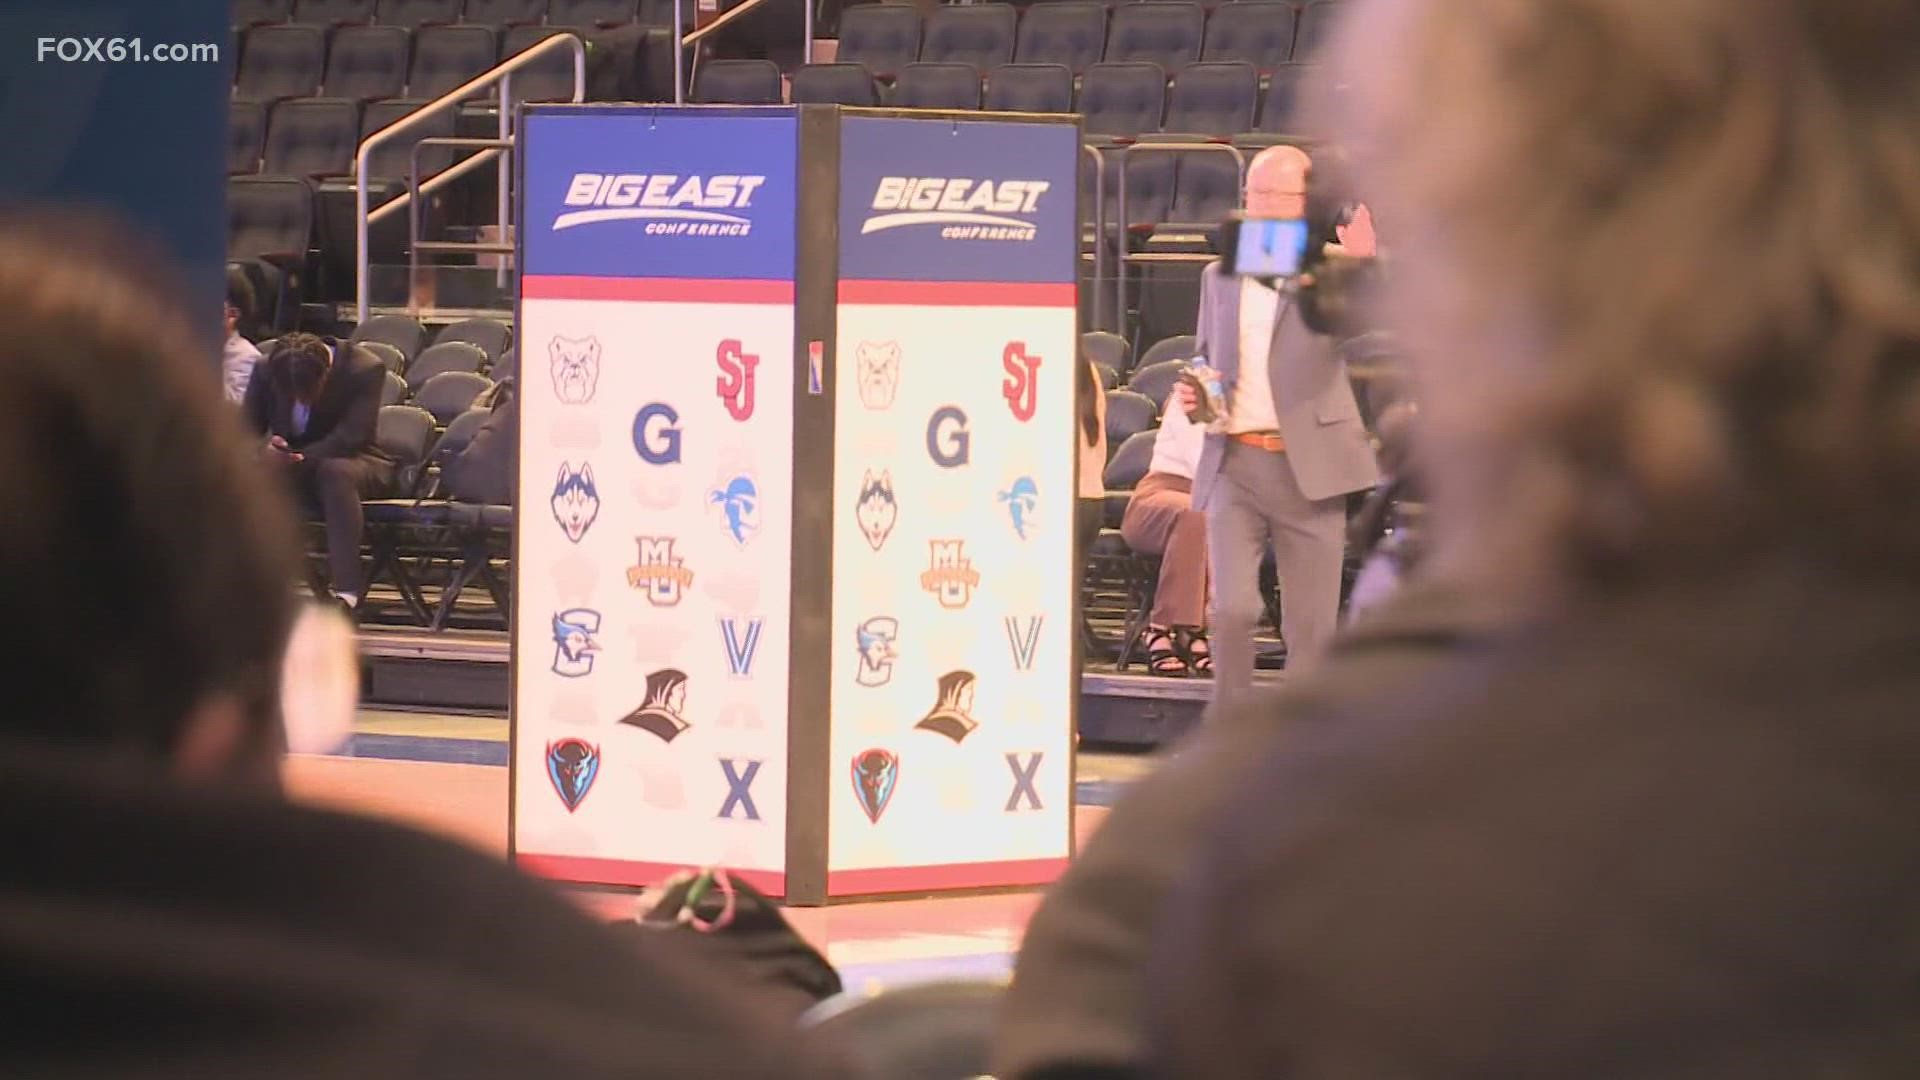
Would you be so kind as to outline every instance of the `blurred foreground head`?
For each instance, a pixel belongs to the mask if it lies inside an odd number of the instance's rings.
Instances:
[[[294,551],[290,520],[278,494],[263,487],[235,418],[217,391],[212,358],[200,355],[204,313],[191,313],[151,292],[118,266],[147,264],[122,240],[78,222],[40,220],[0,222],[0,293],[9,303],[8,333],[0,336],[0,611],[9,623],[0,684],[6,696],[0,739],[59,746],[82,743],[92,759],[143,759],[191,774],[265,772],[281,747],[278,700],[282,656],[294,611]]]
[[[1765,549],[1889,566],[1920,551],[1920,133],[1920,4],[1899,0],[1364,0],[1351,6],[1332,67],[1350,81],[1321,103],[1321,123],[1343,133],[1371,202],[1393,216],[1397,259],[1390,316],[1421,363],[1447,561],[1518,584],[1589,588],[1624,579],[1689,573]]]

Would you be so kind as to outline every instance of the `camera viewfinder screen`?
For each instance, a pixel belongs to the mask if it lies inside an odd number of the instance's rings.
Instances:
[[[1299,272],[1308,237],[1307,221],[1296,219],[1279,220],[1247,218],[1240,224],[1234,269],[1240,275],[1286,277]]]

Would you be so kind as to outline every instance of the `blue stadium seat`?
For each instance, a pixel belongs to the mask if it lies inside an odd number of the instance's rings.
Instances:
[[[452,342],[471,344],[480,349],[490,366],[507,350],[511,340],[511,328],[499,319],[482,316],[461,320],[444,327],[434,339],[436,345]]]
[[[782,90],[780,73],[777,65],[767,60],[738,59],[734,60],[710,60],[701,65],[695,74],[690,101],[703,104],[777,104],[781,102]]]
[[[860,5],[846,9],[841,15],[839,44],[836,56],[839,61],[864,63],[879,78],[890,79],[902,68],[918,59],[921,41],[921,19],[918,11],[910,5],[882,3]]]
[[[329,98],[283,100],[272,109],[263,154],[262,171],[269,174],[314,177],[345,175],[350,172],[357,144],[360,120],[358,103],[347,99]]]
[[[390,370],[385,373],[385,381],[381,401],[382,406],[402,404],[406,399],[409,392],[408,383],[401,377]]]
[[[399,97],[404,94],[411,43],[411,31],[400,26],[349,26],[338,29],[334,34],[325,70],[323,92],[325,96],[363,101]]]
[[[1118,198],[1118,165],[1124,168],[1126,185],[1126,226],[1134,233],[1149,233],[1152,227],[1168,220],[1174,194],[1177,166],[1175,155],[1168,153],[1141,153],[1123,154],[1112,150],[1108,168],[1109,196],[1115,200],[1111,216],[1116,218],[1119,213]]]
[[[922,62],[971,64],[981,74],[993,67],[1011,61],[1017,30],[1017,13],[1012,5],[1004,3],[983,3],[964,6],[944,5],[933,9],[927,17],[919,57]]]
[[[554,25],[592,27],[624,25],[638,19],[638,0],[550,0],[548,22]]]
[[[1017,34],[1015,58],[1018,63],[1051,63],[1064,65],[1078,77],[1103,58],[1107,31],[1107,10],[1102,4],[1077,0],[1060,0],[1056,2],[1034,4],[1027,8]]]
[[[258,100],[312,96],[317,92],[324,72],[326,47],[325,31],[317,26],[272,25],[255,28],[246,37],[235,83],[236,98]]]
[[[418,122],[421,126],[376,148],[369,157],[367,173],[369,177],[405,181],[412,154],[413,144],[423,137],[453,137],[456,129],[455,109],[446,108]],[[363,112],[360,131],[361,142],[383,128],[416,111],[428,102],[420,100],[395,99],[368,103]],[[419,151],[420,177],[423,181],[453,164],[456,152],[452,148],[429,146]]]
[[[1073,71],[1061,64],[1020,63],[997,66],[988,74],[984,106],[988,110],[1043,113],[1072,113]]]
[[[1240,60],[1252,63],[1265,75],[1289,60],[1294,49],[1296,14],[1292,5],[1269,0],[1237,0],[1216,7],[1208,21],[1201,59],[1212,61]]]
[[[235,101],[229,105],[229,138],[227,158],[227,171],[229,175],[253,174],[259,171],[267,124],[266,108],[261,102]]]
[[[465,371],[444,371],[420,383],[410,380],[410,384],[415,386],[414,402],[420,408],[431,414],[436,424],[443,426],[473,406],[475,402],[493,387],[491,381],[476,373]],[[421,359],[432,353],[431,348]]]
[[[1153,404],[1155,417],[1165,406],[1165,402],[1180,374],[1187,364],[1187,359],[1171,358],[1143,366],[1134,372],[1127,383],[1129,389],[1148,398]]]
[[[1256,129],[1261,132],[1279,134],[1295,132],[1295,115],[1299,89],[1312,70],[1310,65],[1294,63],[1280,66],[1272,75],[1263,98]]]
[[[421,352],[425,339],[425,330],[418,321],[405,315],[376,315],[356,326],[349,339],[352,343],[377,342],[391,346],[400,354],[402,361],[401,371]]]
[[[1253,129],[1259,94],[1259,76],[1254,66],[1246,62],[1206,62],[1192,64],[1175,74],[1168,101],[1164,127],[1165,131],[1200,135],[1225,136]]]
[[[303,265],[313,232],[314,196],[312,185],[305,178],[278,176],[240,176],[228,180],[228,261],[243,268],[265,315],[275,331],[286,327],[298,298],[297,273]]]
[[[292,0],[233,0],[231,8],[231,22],[233,26],[244,28],[265,24],[287,22],[291,17],[293,5]]]
[[[1087,135],[1132,138],[1144,132],[1160,131],[1165,108],[1166,79],[1163,69],[1152,63],[1097,63],[1088,69],[1081,85],[1079,111],[1083,117],[1083,129]]]
[[[498,28],[526,24],[538,24],[547,17],[547,0],[466,0],[463,18],[464,22]]]
[[[981,87],[978,69],[966,63],[913,63],[901,69],[889,100],[894,107],[916,109],[976,110],[980,107]]]
[[[497,61],[497,38],[492,27],[476,25],[423,27],[415,33],[414,55],[408,77],[408,92],[410,97],[430,100],[441,96],[494,66]]]
[[[854,63],[806,64],[792,75],[791,96],[794,104],[836,104],[854,106],[876,106],[879,102],[879,97],[871,74],[863,64]]]
[[[397,377],[405,366],[405,361],[397,348],[383,341],[362,340],[356,343],[380,360],[390,375]],[[401,385],[404,391],[405,383],[401,378]],[[266,355],[264,347],[261,354]]]
[[[510,92],[512,102],[565,102],[573,99],[574,73],[572,50],[556,47],[554,51],[512,74]],[[585,44],[590,31],[572,26],[554,25],[550,26],[518,26],[507,29],[502,39],[501,56],[504,60],[530,48],[549,37],[565,33],[574,33]]]
[[[1140,368],[1144,369],[1149,366],[1171,360],[1191,361],[1197,350],[1197,339],[1192,335],[1179,335],[1160,340],[1150,347],[1140,359]]]
[[[1131,492],[1150,470],[1154,447],[1157,436],[1157,424],[1132,432],[1122,440],[1114,441],[1109,424],[1109,445],[1117,448],[1111,453],[1103,476],[1103,486],[1110,492]]]
[[[489,372],[489,376],[498,384],[511,380],[517,379],[518,367],[518,355],[517,348],[510,346],[496,359]]]
[[[1130,346],[1126,338],[1114,333],[1105,331],[1091,331],[1082,333],[1080,340],[1080,352],[1083,357],[1108,368],[1117,373],[1126,371],[1130,364]]]
[[[1117,370],[1109,364],[1095,361],[1093,366],[1097,375],[1100,389],[1103,392],[1119,388],[1121,377]]]
[[[295,22],[312,25],[327,26],[351,23],[364,23],[372,20],[376,0],[296,0],[293,18]]]
[[[1106,392],[1106,433],[1109,446],[1119,446],[1135,434],[1147,431],[1157,426],[1158,406],[1148,397],[1133,389],[1119,389]]]
[[[403,374],[411,387],[422,388],[438,376],[454,372],[477,374],[487,365],[488,356],[480,347],[470,342],[457,340],[437,343],[422,351],[408,365]]]
[[[1174,198],[1168,210],[1168,222],[1203,226],[1210,230],[1228,216],[1238,205],[1242,182],[1239,163],[1225,152],[1180,153],[1177,162]]]
[[[1123,4],[1113,11],[1104,58],[1108,62],[1144,61],[1157,64],[1170,73],[1197,59],[1204,36],[1205,13],[1198,3],[1150,1]]]
[[[379,0],[374,19],[379,24],[403,27],[410,29],[429,24],[450,24],[459,21],[463,0]]]
[[[1292,59],[1299,61],[1311,60],[1315,54],[1331,37],[1341,14],[1341,4],[1317,0],[1303,8],[1300,14]]]

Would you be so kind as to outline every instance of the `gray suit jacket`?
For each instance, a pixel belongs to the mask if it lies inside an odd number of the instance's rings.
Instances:
[[[1277,416],[1287,447],[1287,459],[1303,494],[1316,501],[1372,488],[1380,480],[1377,462],[1352,389],[1346,365],[1329,338],[1311,333],[1300,319],[1297,303],[1283,297],[1268,366]],[[1202,272],[1196,350],[1220,373],[1230,396],[1239,376],[1240,279],[1222,274],[1217,261]],[[1226,436],[1209,434],[1193,479],[1192,505],[1203,511],[1219,472]]]

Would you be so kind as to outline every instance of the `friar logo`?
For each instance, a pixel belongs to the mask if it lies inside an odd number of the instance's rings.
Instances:
[[[759,617],[746,618],[724,617],[718,620],[730,674],[738,679],[750,677],[762,631],[763,619]]]
[[[720,343],[716,351],[716,361],[720,374],[716,381],[716,392],[730,415],[735,421],[744,421],[752,417],[755,407],[756,368],[760,358],[756,355],[743,353],[740,340],[728,339]]]
[[[693,582],[693,572],[684,568],[684,559],[675,554],[675,537],[636,537],[638,551],[637,564],[626,571],[629,587],[642,591],[651,605],[670,608],[679,604],[686,588]]]
[[[1044,617],[1040,614],[1020,617],[1010,615],[1004,617],[1004,625],[1015,668],[1021,671],[1029,671],[1033,668]]]
[[[951,671],[941,676],[937,683],[937,699],[932,709],[915,724],[915,729],[928,731],[944,736],[956,744],[961,743],[979,724],[970,714],[974,702],[976,677],[971,671]]]
[[[1023,423],[1032,420],[1037,404],[1037,371],[1042,361],[1041,356],[1027,356],[1024,342],[1015,341],[1006,345],[1003,351],[1003,367],[1006,373],[1003,383],[1003,393],[1016,420]]]
[[[653,734],[665,742],[671,742],[690,726],[684,718],[688,678],[685,673],[676,669],[662,669],[648,674],[646,678],[646,697],[642,704],[620,720],[621,724],[634,726]]]
[[[929,420],[926,433],[926,448],[935,465],[949,469],[965,465],[970,461],[970,434],[967,414],[957,406],[947,405],[935,410]]]
[[[973,589],[979,585],[980,576],[964,553],[964,540],[931,540],[930,569],[922,573],[920,579],[923,590],[934,594],[942,607],[953,609],[965,608],[971,600]]]

